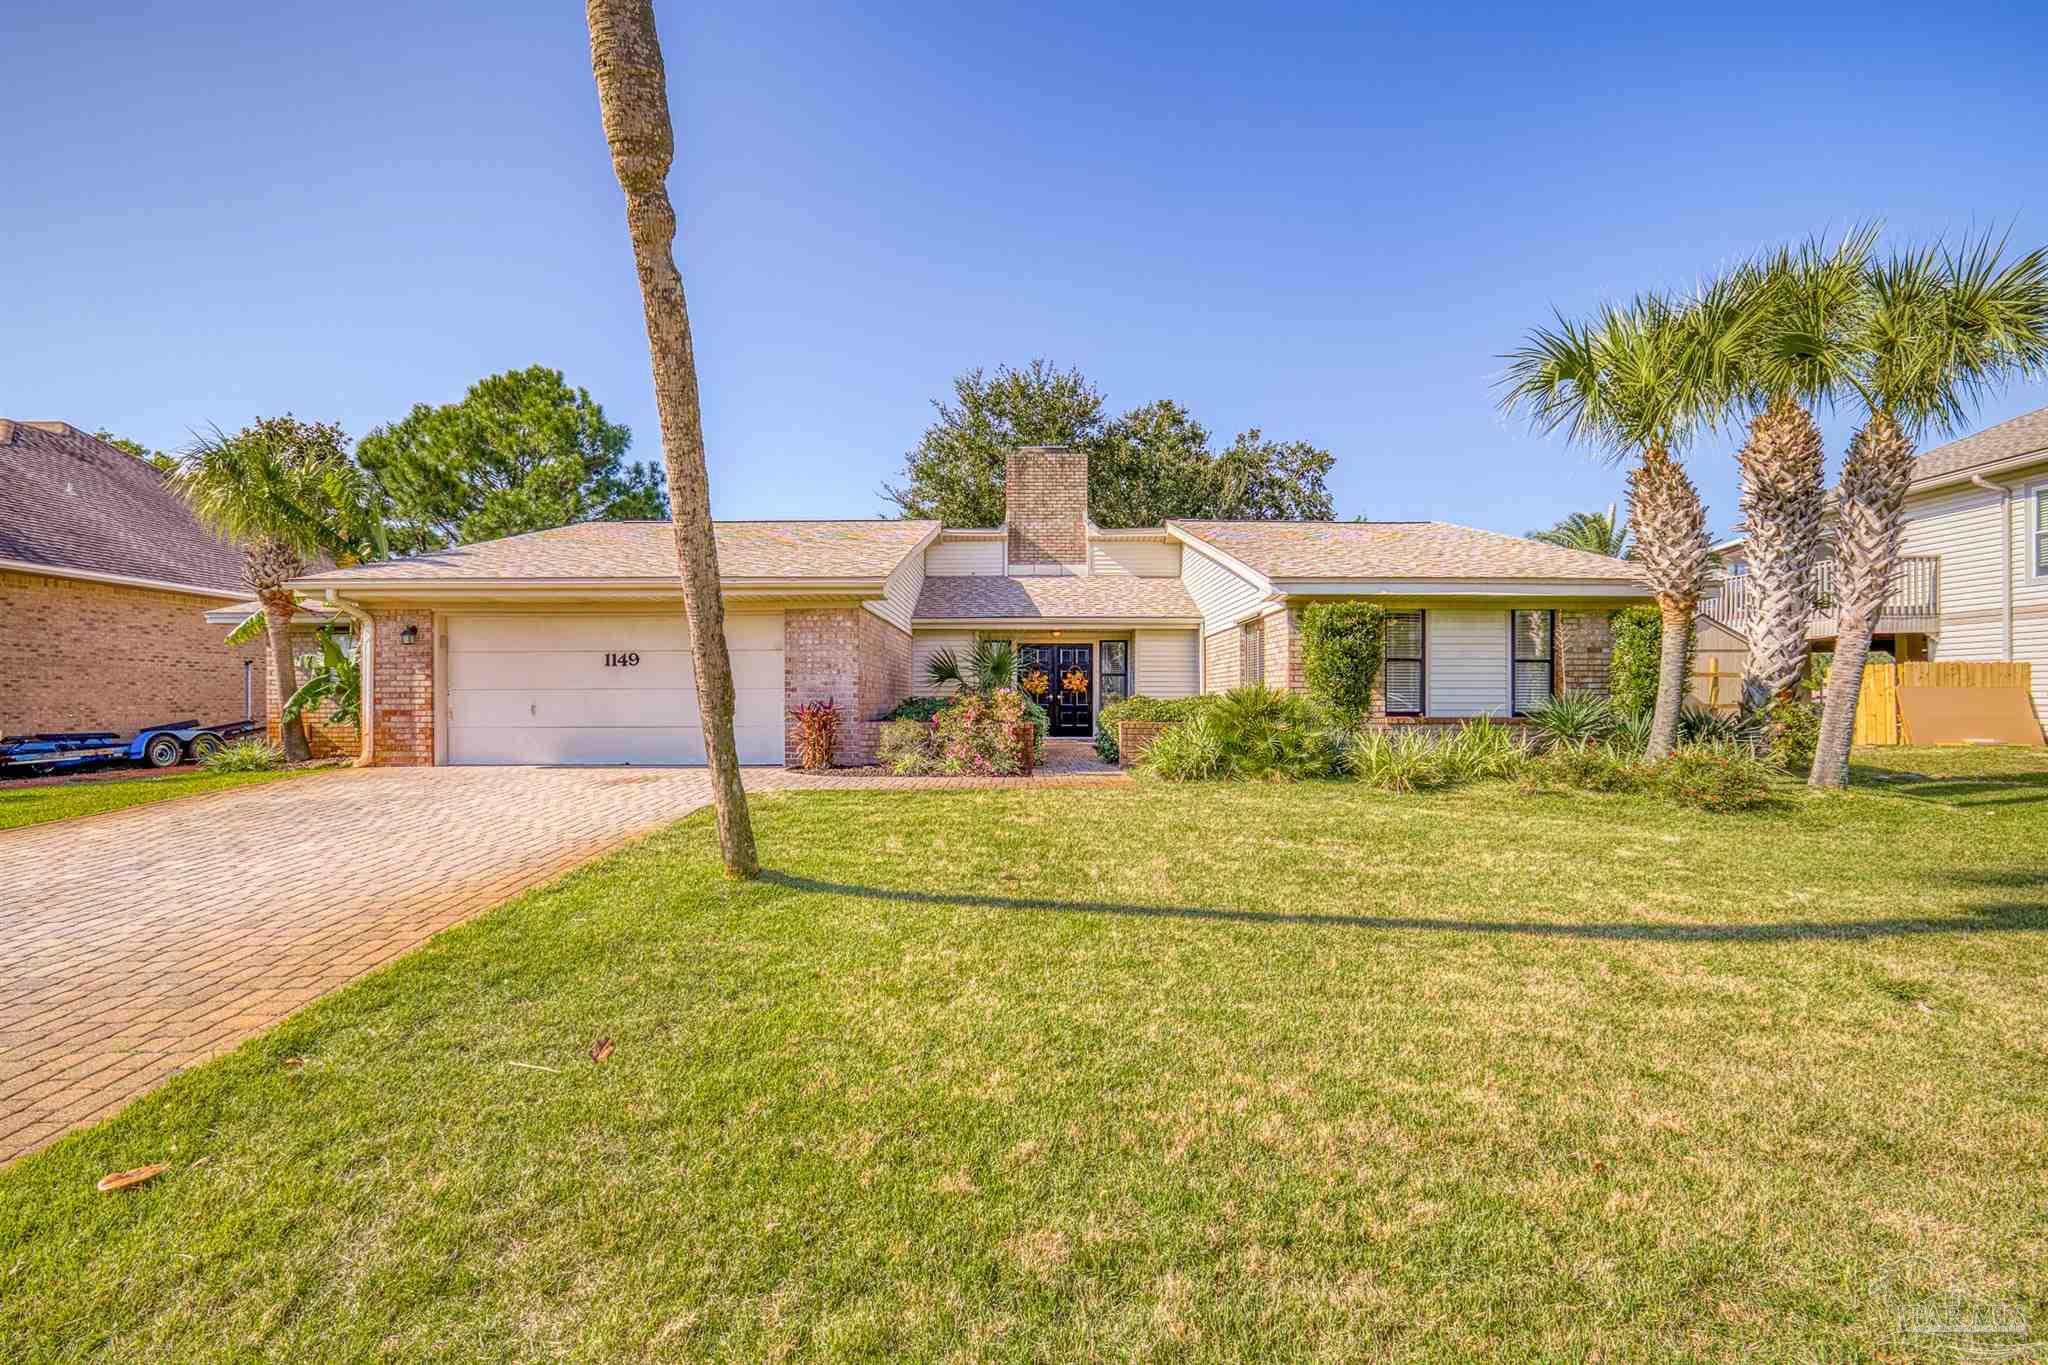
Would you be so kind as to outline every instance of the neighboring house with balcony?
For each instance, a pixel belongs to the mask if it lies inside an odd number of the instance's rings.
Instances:
[[[727,645],[735,677],[737,750],[747,764],[795,760],[791,706],[831,697],[847,714],[838,761],[870,762],[880,715],[927,688],[926,665],[939,650],[963,652],[981,637],[1011,641],[1056,684],[1045,700],[1055,736],[1088,737],[1104,700],[1137,693],[1168,699],[1258,681],[1283,689],[1303,686],[1300,613],[1310,603],[1351,597],[1381,602],[1395,613],[1374,717],[1389,726],[1517,716],[1558,689],[1605,689],[1614,609],[1650,598],[1628,562],[1438,522],[1331,523],[1175,521],[1147,528],[1103,529],[1087,517],[1088,457],[1057,447],[1016,450],[1005,472],[1005,525],[970,529],[910,520],[723,522],[715,526]],[[345,612],[357,622],[367,702],[366,758],[377,764],[694,763],[705,759],[671,528],[665,523],[589,523],[309,575],[293,585],[311,603]]]
[[[2033,693],[2037,715],[2048,716],[2048,408],[2043,408],[1919,455],[1906,501],[1900,565],[1873,634],[1873,647],[1888,650],[1899,660],[2013,660],[2033,663]],[[1701,613],[1704,622],[1743,633],[1755,609],[1739,537],[1718,546],[1725,572]],[[1818,608],[1808,629],[1810,647],[1817,651],[1833,650],[1836,634],[1832,562],[1824,560],[1814,568]]]
[[[249,717],[258,703],[261,644],[231,650],[202,613],[242,597],[239,549],[204,531],[155,467],[64,422],[0,419],[0,734],[131,730],[178,720],[216,723]]]

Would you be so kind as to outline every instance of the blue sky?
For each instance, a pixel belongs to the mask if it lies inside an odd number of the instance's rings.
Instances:
[[[1588,9],[1567,16],[1311,6],[670,6],[661,15],[681,151],[671,183],[699,354],[715,507],[721,517],[867,515],[957,371],[1044,356],[1085,370],[1117,407],[1172,396],[1224,439],[1248,425],[1330,447],[1340,515],[1440,518],[1517,532],[1619,496],[1620,473],[1500,418],[1492,405],[1498,355],[1534,323],[1648,286],[1679,286],[1761,245],[1879,218],[1901,239],[2009,227],[2020,244],[2048,243],[2048,130],[2039,64],[2048,18],[2035,7]],[[644,338],[618,192],[601,142],[579,5],[60,5],[16,2],[0,14],[10,87],[0,137],[8,206],[0,215],[0,414],[101,426],[168,448],[195,429],[289,409],[361,432],[494,371],[539,362],[560,368],[634,429],[640,457],[659,451]],[[1718,529],[1735,515],[1730,443],[1708,441],[1690,456]],[[2048,404],[2042,384],[2011,390],[1982,411],[1984,423]]]

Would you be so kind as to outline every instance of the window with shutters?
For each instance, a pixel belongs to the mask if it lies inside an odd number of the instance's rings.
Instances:
[[[1528,714],[1552,695],[1555,642],[1555,612],[1546,610],[1517,610],[1510,613],[1513,642],[1512,687],[1512,714],[1519,716]]]
[[[1425,708],[1424,668],[1426,651],[1425,612],[1392,613],[1386,618],[1383,681],[1386,714],[1393,716],[1422,716]]]

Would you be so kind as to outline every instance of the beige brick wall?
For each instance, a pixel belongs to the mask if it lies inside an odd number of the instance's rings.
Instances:
[[[1557,684],[1562,691],[1591,691],[1603,696],[1609,693],[1609,671],[1613,645],[1612,612],[1605,610],[1559,610],[1556,624]]]
[[[872,760],[872,727],[863,724],[871,718],[861,710],[861,653],[865,632],[862,618],[877,619],[857,606],[791,610],[785,613],[785,765],[798,766],[797,727],[789,712],[808,702],[832,699],[845,715],[835,761],[841,765],[863,764]],[[908,640],[904,648],[907,675]]]
[[[373,761],[377,766],[425,766],[434,763],[435,741],[434,680],[437,623],[431,610],[393,611],[374,613],[374,674],[372,687],[375,705]],[[409,645],[400,639],[407,626],[417,627],[417,639]]]
[[[1082,565],[1088,560],[1086,525],[1087,511],[1088,457],[1085,452],[1049,447],[1027,447],[1013,451],[1006,460],[1005,493],[1010,563],[1023,566]]]
[[[225,599],[8,571],[0,573],[0,734],[93,730],[132,731],[146,725],[190,718],[209,724],[245,718],[244,663],[262,666],[263,641],[232,649],[223,643],[228,628],[205,623],[202,613],[225,604]],[[261,672],[251,678],[251,686],[261,686]]]
[[[357,756],[360,751],[360,736],[357,726],[340,724],[332,719],[330,706],[306,710],[301,717],[311,755],[316,758]],[[284,691],[278,684],[266,635],[263,639],[266,732],[270,743],[281,744],[281,720]],[[292,652],[299,663],[298,683],[303,684],[307,676],[306,661],[320,655],[319,629],[311,625],[299,625],[291,629]]]
[[[1278,691],[1301,691],[1305,689],[1298,607],[1262,617],[1261,624],[1265,654],[1264,685]]]
[[[1230,627],[1206,636],[1204,640],[1204,690],[1211,693],[1225,692],[1237,686],[1241,677],[1241,658],[1244,646],[1239,627]]]

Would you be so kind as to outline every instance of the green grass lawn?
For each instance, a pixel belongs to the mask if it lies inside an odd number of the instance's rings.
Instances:
[[[86,780],[62,784],[0,787],[0,830],[107,812],[134,805],[211,792],[294,775],[290,771],[213,774],[195,767],[129,777]]]
[[[1075,1360],[1894,1359],[1871,1278],[1909,1252],[1968,1287],[2048,1318],[2048,763],[2038,754],[1894,751],[1846,797],[1787,796],[1771,811],[1699,818],[1646,798],[1527,796],[1499,787],[1393,798],[1339,785],[795,794],[756,802],[766,878],[723,885],[704,814],[500,909],[0,1176],[0,1339],[17,1359],[760,1360],[795,1358]],[[168,1175],[120,1197],[92,1191],[102,1172],[164,1160]]]

